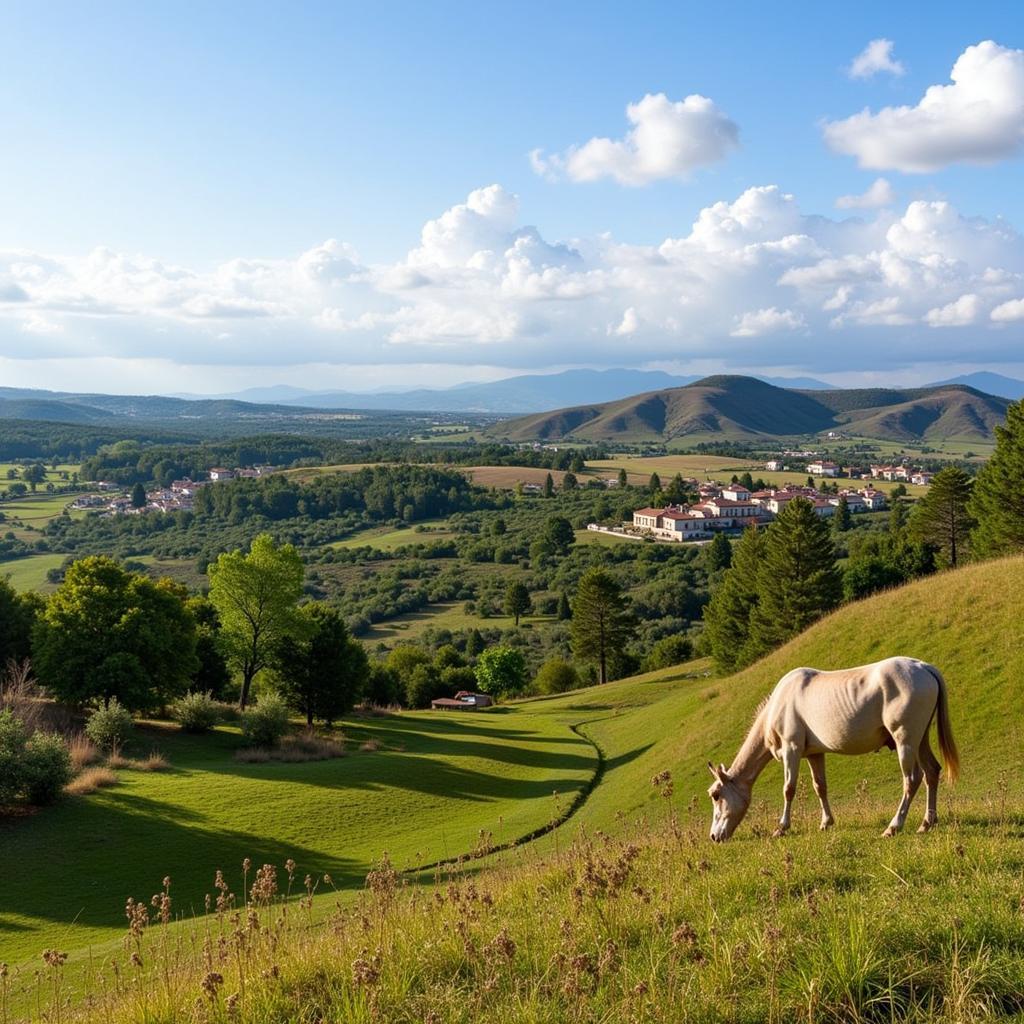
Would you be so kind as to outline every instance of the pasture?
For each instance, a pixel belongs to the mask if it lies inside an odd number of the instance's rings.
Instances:
[[[425,543],[453,536],[453,532],[442,527],[446,519],[421,520],[414,525],[399,528],[383,527],[373,527],[361,530],[341,540],[330,543],[328,547],[336,549],[347,549],[369,547],[384,551],[392,551],[407,545]]]
[[[45,477],[37,486],[45,493],[46,483],[52,483],[56,486],[69,484],[72,475],[79,472],[81,467],[77,464],[61,463],[56,466],[45,465]],[[12,483],[18,482],[21,478],[21,473],[26,466],[20,463],[0,462],[0,493],[7,491]],[[18,475],[12,478],[8,474],[12,471]]]
[[[5,944],[27,956],[59,943],[80,971],[90,960],[79,940],[113,935],[125,893],[148,897],[165,871],[172,876],[177,910],[187,916],[216,863],[237,872],[241,856],[278,863],[293,855],[300,874],[324,865],[351,886],[385,848],[396,867],[476,847],[481,828],[497,843],[554,817],[555,788],[560,812],[589,780],[593,787],[565,824],[517,849],[491,855],[440,875],[435,897],[379,874],[354,910],[317,896],[313,914],[334,913],[335,928],[306,930],[301,915],[270,936],[253,933],[244,960],[219,962],[226,995],[247,986],[234,1012],[241,1021],[306,1021],[312,1006],[323,1019],[476,1021],[707,1020],[955,1021],[1019,1018],[1024,1009],[1024,922],[1018,837],[1024,824],[1024,759],[1019,715],[1024,659],[1015,595],[1024,587],[1024,557],[954,570],[842,608],[757,664],[729,678],[710,678],[703,662],[458,719],[427,713],[345,724],[353,753],[341,762],[246,767],[230,760],[231,732],[196,741],[155,726],[144,743],[157,742],[174,765],[170,775],[128,778],[119,787],[7,824],[0,836],[13,864],[42,865],[0,895]],[[835,828],[818,832],[818,810],[803,767],[790,836],[770,839],[781,804],[781,769],[771,763],[755,788],[751,812],[729,844],[710,844],[707,760],[730,763],[763,697],[786,670],[798,665],[832,668],[871,662],[899,652],[935,662],[945,673],[964,772],[957,787],[941,786],[936,831],[881,839],[902,787],[892,753],[827,759]],[[145,941],[138,985],[88,1019],[151,1022],[190,1019],[206,966],[183,946],[170,976],[157,937]],[[376,731],[383,749],[364,755],[355,744]],[[925,807],[919,792],[908,823],[915,827]],[[431,872],[406,879],[434,883]]]

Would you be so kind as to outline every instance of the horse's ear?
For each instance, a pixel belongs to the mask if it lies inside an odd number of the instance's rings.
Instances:
[[[709,760],[707,763],[707,767],[712,776],[717,779],[718,775],[712,763]]]
[[[716,773],[720,781],[724,783],[729,781],[730,777],[727,770],[724,765],[720,763]]]

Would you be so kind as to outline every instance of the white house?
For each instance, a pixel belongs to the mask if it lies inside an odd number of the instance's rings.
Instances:
[[[661,525],[661,517],[664,510],[648,507],[637,510],[633,512],[633,524],[635,528],[653,530],[659,529]]]
[[[885,495],[881,492],[870,488],[866,488],[861,492],[866,508],[872,511],[877,511],[886,507],[886,500]]]
[[[920,471],[911,475],[910,482],[919,485],[925,486],[929,485],[932,481],[934,474],[926,471]]]
[[[219,467],[215,467],[208,470],[210,480],[214,482],[219,482],[233,479],[235,475],[230,469]]]
[[[833,462],[825,460],[817,460],[819,461],[810,462],[807,467],[810,474],[825,477],[837,477],[840,472],[840,466]]]
[[[782,460],[772,459],[774,460],[768,460],[765,464],[765,470],[772,472],[782,471],[784,467]]]
[[[741,484],[732,484],[722,488],[721,493],[721,498],[731,501],[742,502],[749,502],[753,493]]]

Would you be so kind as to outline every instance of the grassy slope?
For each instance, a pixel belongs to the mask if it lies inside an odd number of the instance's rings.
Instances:
[[[467,881],[427,901],[413,889],[396,900],[384,890],[328,933],[293,931],[262,953],[255,938],[239,1020],[440,1021],[592,1021],[937,1020],[1020,1019],[1024,981],[1020,837],[1022,789],[1020,708],[1024,660],[1015,595],[1024,587],[1024,558],[1015,558],[946,574],[843,609],[757,665],[727,680],[706,679],[701,663],[559,697],[519,703],[504,720],[540,730],[571,726],[600,744],[604,757],[599,783],[568,825],[518,851],[469,867],[470,877],[494,902],[481,907]],[[870,661],[895,653],[914,654],[939,664],[949,680],[953,723],[963,758],[963,782],[940,793],[940,830],[883,842],[878,834],[894,808],[900,786],[892,754],[830,759],[830,779],[838,826],[822,835],[807,785],[799,795],[793,834],[782,842],[768,839],[779,798],[779,768],[768,767],[751,813],[735,840],[718,848],[707,841],[706,758],[730,760],[760,699],[784,671],[799,664],[833,667]],[[153,984],[145,1014],[136,996],[110,1019],[176,1021],[198,992],[200,970],[164,994]],[[380,949],[379,976],[367,985],[353,984],[353,970]],[[674,791],[667,801],[651,786],[651,777],[666,767],[673,772]],[[224,962],[224,994],[240,988],[234,965]],[[259,973],[271,962],[281,973],[270,981]]]

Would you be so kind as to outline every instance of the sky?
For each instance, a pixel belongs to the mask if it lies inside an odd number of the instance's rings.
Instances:
[[[922,383],[981,368],[1024,376],[1024,7],[1003,2],[882,4],[494,3],[38,3],[7,0],[0,47],[0,385],[73,390],[218,393],[281,383],[321,390],[452,384],[576,366],[808,374],[839,384]]]

